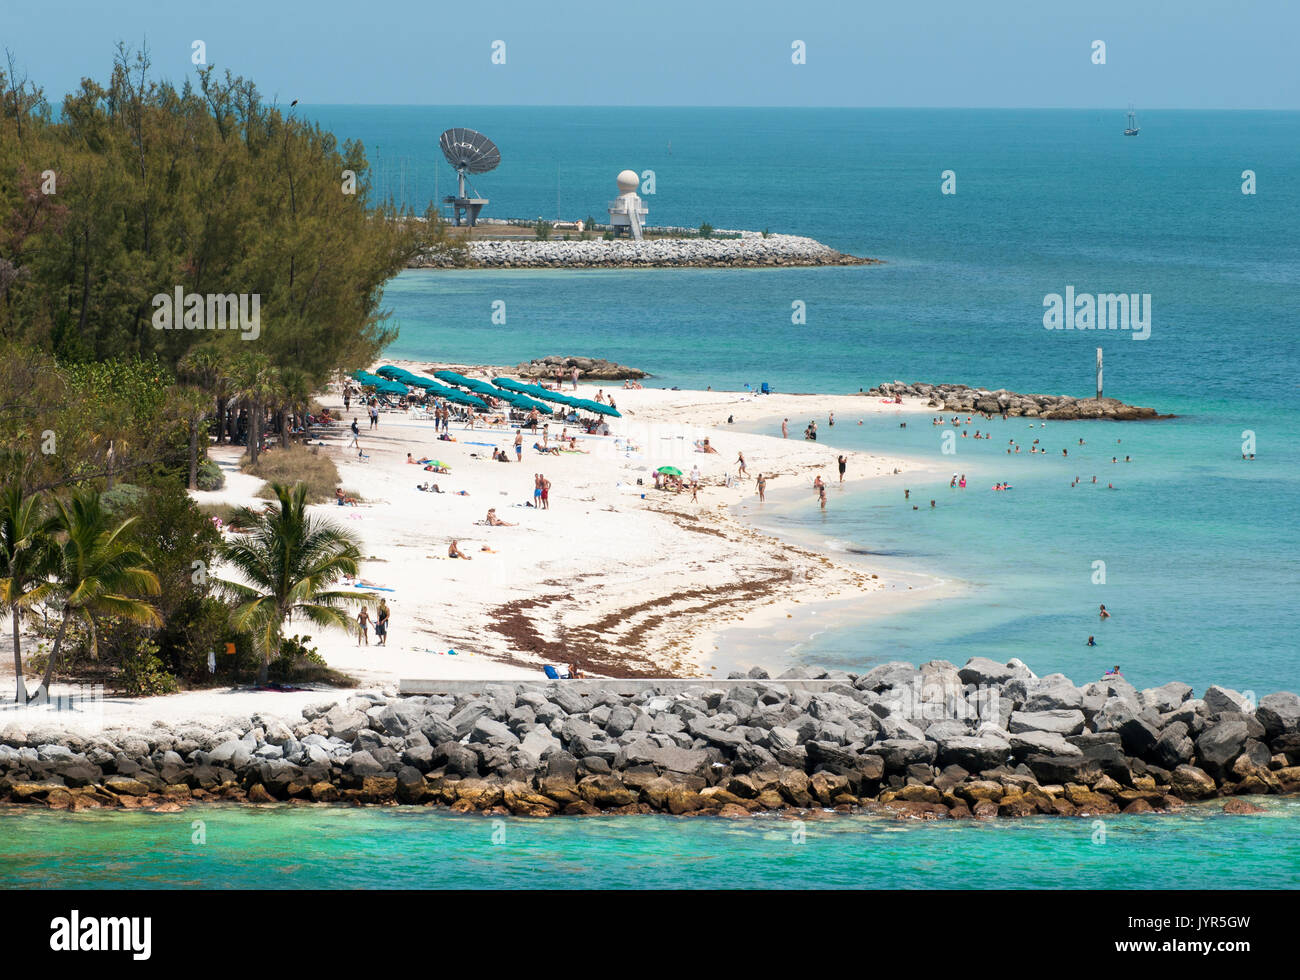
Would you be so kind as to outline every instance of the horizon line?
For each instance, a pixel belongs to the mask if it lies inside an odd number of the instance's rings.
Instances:
[[[1109,106],[947,106],[925,105],[823,105],[779,104],[757,105],[705,104],[596,104],[564,103],[453,103],[369,102],[300,102],[299,107],[320,106],[366,108],[387,107],[469,108],[583,109],[594,108],[629,109],[800,109],[833,110],[960,111],[1091,111],[1126,113],[1128,109]],[[1263,112],[1296,113],[1300,108],[1252,107],[1219,107],[1149,106],[1136,108],[1142,112]],[[279,105],[277,96],[269,103]]]

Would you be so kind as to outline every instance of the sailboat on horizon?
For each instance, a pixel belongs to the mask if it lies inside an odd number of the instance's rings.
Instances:
[[[1133,105],[1130,104],[1127,115],[1128,122],[1127,127],[1124,132],[1124,136],[1137,136],[1140,130],[1136,121],[1136,116]]]

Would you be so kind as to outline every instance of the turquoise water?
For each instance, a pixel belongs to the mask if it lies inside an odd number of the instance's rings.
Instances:
[[[1300,801],[1265,801],[1266,815],[1226,816],[1214,805],[1192,807],[1184,816],[1108,817],[1101,836],[1096,820],[1044,818],[990,822],[899,822],[884,818],[838,816],[797,824],[777,817],[748,820],[654,816],[534,820],[463,815],[418,808],[272,807],[207,806],[180,813],[67,813],[29,808],[2,814],[7,833],[0,837],[0,887],[159,888],[976,888],[1300,888]],[[203,843],[196,843],[195,821],[202,821]]]

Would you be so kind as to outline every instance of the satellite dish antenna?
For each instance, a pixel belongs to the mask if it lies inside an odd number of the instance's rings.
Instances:
[[[452,128],[443,132],[439,139],[440,150],[458,174],[458,195],[445,197],[443,202],[452,204],[454,209],[454,224],[459,227],[463,213],[469,226],[476,225],[478,215],[483,206],[489,203],[487,199],[466,196],[466,174],[477,174],[489,172],[500,164],[501,156],[499,149],[488,137],[474,130],[462,128]]]

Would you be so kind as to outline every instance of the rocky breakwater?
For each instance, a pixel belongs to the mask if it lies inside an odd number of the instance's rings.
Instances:
[[[455,810],[532,816],[655,812],[744,816],[764,811],[807,814],[830,809],[928,819],[1090,815],[1173,810],[1188,801],[1224,798],[1225,811],[1253,812],[1248,794],[1300,793],[1300,696],[1272,694],[1254,705],[1234,691],[1212,686],[1199,698],[1177,681],[1140,692],[1119,677],[1078,687],[1060,673],[1040,678],[1021,663],[975,659],[960,668],[946,662],[884,664],[861,676],[831,671],[817,691],[794,689],[760,672],[682,688],[648,681],[633,694],[598,693],[562,682],[485,685],[481,694],[399,697],[370,693],[308,709],[291,723],[258,716],[219,731],[196,725],[82,737],[9,728],[0,735],[0,797],[73,810],[98,807],[174,809],[194,800],[444,804]]]
[[[689,238],[634,241],[629,239],[574,241],[553,240],[535,241],[478,240],[470,243],[467,265],[482,268],[594,268],[834,266],[872,264],[880,261],[847,255],[807,237],[774,234],[766,237],[750,232],[738,238]],[[440,253],[418,256],[411,264],[415,267],[449,267],[459,261]]]
[[[611,380],[642,379],[649,375],[644,371],[601,358],[550,355],[546,357],[520,363],[514,370],[519,376],[554,380],[558,371],[562,373],[565,380],[570,379],[573,368],[579,369],[581,379],[586,380]]]
[[[1076,398],[1069,396],[1015,393],[1002,389],[992,390],[957,384],[906,383],[896,381],[871,388],[867,395],[891,398],[896,396],[926,398],[929,406],[951,412],[981,412],[990,415],[1022,416],[1059,420],[1100,419],[1124,421],[1173,417],[1159,415],[1154,408],[1132,406],[1112,398]]]

